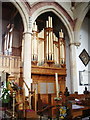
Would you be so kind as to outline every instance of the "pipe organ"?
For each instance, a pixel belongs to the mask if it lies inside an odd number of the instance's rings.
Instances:
[[[15,28],[17,27],[13,24],[9,23],[6,28],[6,30],[4,34],[3,35],[3,41],[2,46],[3,54],[6,55],[21,56],[21,47],[22,49],[22,56],[23,54],[23,46],[21,45],[22,33],[21,31],[17,31],[19,30]]]
[[[12,46],[13,38],[13,34],[14,24],[10,24],[7,26],[7,30],[4,37],[4,43],[3,48],[5,56],[6,55],[8,55],[12,53]]]
[[[64,33],[63,33],[61,28],[61,31],[59,33],[59,37],[57,37],[53,31],[52,17],[49,16],[47,21],[46,22],[46,27],[44,28],[39,32],[38,33],[38,28],[35,21],[35,24],[34,22],[33,28],[32,43],[32,63],[36,63],[36,65],[41,66],[39,65],[44,65],[46,63],[52,63],[57,66],[61,66],[62,68],[62,65],[65,65],[65,46]]]
[[[39,33],[38,28],[36,21],[33,26],[32,37],[32,67],[31,72],[33,81],[33,85],[35,83],[37,83],[37,93],[44,94],[49,94],[51,93],[56,94],[55,75],[56,73],[58,74],[58,78],[59,90],[60,91],[64,92],[66,85],[65,87],[66,70],[65,60],[66,58],[65,47],[65,43],[64,34],[62,30],[62,28],[58,33],[58,35],[55,35],[57,34],[53,32],[55,31],[53,27],[53,21],[52,17],[48,16],[48,18],[46,22],[45,21],[46,26],[45,24],[46,27],[41,30]],[[41,89],[43,86],[43,90]]]
[[[33,30],[32,43],[32,60],[33,60],[37,61],[38,59],[38,54],[37,56],[38,50],[38,42],[37,38],[38,40],[37,34],[38,36],[37,32],[37,28],[36,21],[33,26]]]

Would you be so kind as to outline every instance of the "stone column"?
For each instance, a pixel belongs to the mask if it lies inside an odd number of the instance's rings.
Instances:
[[[30,16],[29,18],[27,30],[28,31],[24,32],[24,37],[23,35],[24,39],[24,44],[23,49],[24,47],[23,54],[24,52],[23,61],[23,77],[25,82],[24,86],[25,92],[25,96],[31,95],[30,94],[29,90],[31,90],[31,85],[32,81],[31,76],[31,43],[32,29],[31,30],[32,26],[32,22]]]
[[[78,91],[78,87],[77,76],[77,71],[76,67],[77,69],[76,64],[76,48],[75,43],[70,43],[70,71],[71,85],[71,92],[74,93],[76,91]]]
[[[30,89],[31,83],[30,85],[31,81],[31,33],[29,32],[25,32],[24,35],[24,60],[23,65],[24,63],[23,70],[23,74],[24,80],[26,83],[29,89]],[[25,84],[25,96],[28,96],[29,94],[29,92]]]

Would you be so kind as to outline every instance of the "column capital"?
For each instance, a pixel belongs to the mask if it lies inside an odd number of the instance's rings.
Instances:
[[[27,34],[31,34],[32,36],[32,32],[28,30],[28,31],[23,32],[23,35]]]
[[[27,23],[27,28],[23,33],[23,35],[28,34],[32,34],[32,19],[29,15]]]
[[[28,24],[27,31],[31,32],[32,30],[32,17],[30,15],[28,18]]]
[[[32,27],[32,19],[29,15],[28,27],[30,30]]]
[[[69,46],[73,45],[77,47],[78,47],[82,44],[79,42],[73,42],[69,44]]]

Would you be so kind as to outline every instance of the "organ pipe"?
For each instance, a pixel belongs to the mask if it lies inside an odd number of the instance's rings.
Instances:
[[[33,26],[33,30],[32,45],[32,55],[37,56],[38,56],[36,60],[39,61],[37,62],[44,61],[46,59],[47,61],[51,60],[53,61],[54,59],[54,63],[57,64],[64,64],[65,62],[65,47],[64,34],[61,28],[61,31],[59,33],[59,37],[57,37],[55,33],[53,31],[53,20],[51,16],[48,16],[48,19],[46,21],[46,26],[47,27],[43,28],[39,33],[37,28],[36,21]]]

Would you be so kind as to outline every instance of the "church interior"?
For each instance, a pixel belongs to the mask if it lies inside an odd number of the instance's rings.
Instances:
[[[90,39],[90,2],[74,2],[71,0],[68,2],[52,1],[48,2],[47,0],[41,1],[37,0],[33,1],[23,0],[12,0],[14,1],[7,0],[7,2],[0,2],[0,64],[0,119],[3,120],[11,119],[20,120],[24,119],[37,120],[90,120],[90,79],[89,81],[90,73],[89,64],[90,58]]]

